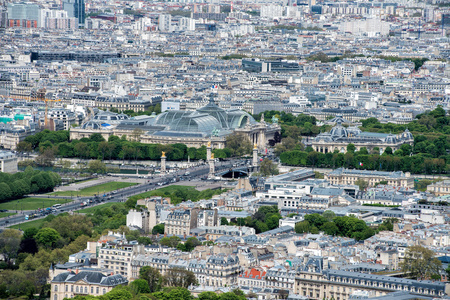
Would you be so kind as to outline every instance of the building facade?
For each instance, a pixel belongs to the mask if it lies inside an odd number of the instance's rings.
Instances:
[[[381,182],[386,182],[387,185],[394,186],[398,186],[408,188],[414,188],[414,179],[409,172],[405,173],[401,171],[392,172],[374,171],[351,169],[338,168],[327,174],[325,174],[325,179],[329,181],[331,184],[348,185],[354,185],[356,181],[360,179],[366,181],[369,187],[375,186],[377,184]]]
[[[330,132],[321,133],[310,141],[306,142],[306,146],[311,146],[316,152],[327,153],[337,151],[341,153],[346,153],[348,144],[355,144],[355,150],[358,151],[365,147],[369,151],[370,151],[377,147],[381,155],[389,146],[394,151],[400,149],[401,145],[406,144],[413,145],[414,141],[413,135],[407,129],[402,133],[396,135],[390,134],[367,132],[362,132],[358,127],[344,127],[338,119],[337,125],[332,128]]]
[[[115,287],[119,285],[128,285],[128,280],[121,275],[114,275],[106,276],[100,272],[92,271],[87,271],[75,272],[71,271],[60,274],[54,277],[51,282],[51,293],[50,300],[62,300],[66,298],[72,298],[76,296],[100,296],[105,294],[110,291]]]

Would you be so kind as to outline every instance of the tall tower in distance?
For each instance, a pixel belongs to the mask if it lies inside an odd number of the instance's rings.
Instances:
[[[85,4],[84,0],[63,0],[63,10],[67,11],[68,13],[68,17],[74,17],[78,19],[78,26],[80,27],[84,27],[85,21]]]

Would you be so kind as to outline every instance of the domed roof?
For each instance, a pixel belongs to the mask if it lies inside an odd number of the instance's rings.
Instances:
[[[356,126],[352,126],[352,127],[347,128],[348,133],[352,135],[350,136],[355,136],[359,135],[362,131],[357,127]]]
[[[385,143],[390,144],[395,144],[397,141],[397,139],[395,135],[390,134],[386,137],[385,142]]]
[[[412,133],[406,128],[407,129],[403,132],[402,136],[404,139],[408,139],[412,140],[414,139]]]
[[[82,126],[83,129],[100,129],[101,127],[102,126],[98,123],[94,121],[89,121],[85,123]]]
[[[339,124],[338,124],[331,129],[330,134],[333,137],[346,137],[348,136],[348,132],[346,128]]]
[[[219,107],[214,103],[213,99],[210,99],[210,102],[205,106],[196,110],[200,113],[205,113],[212,116],[218,120],[223,128],[228,128],[227,115],[225,110]]]
[[[330,133],[323,133],[319,134],[316,138],[316,141],[323,142],[333,142],[333,139]]]
[[[201,132],[206,135],[210,135],[214,129],[220,129],[220,125],[218,121],[213,117],[205,114],[200,114],[196,113],[188,116],[184,116],[177,120],[174,120],[169,126],[169,130],[173,131],[186,132]]]

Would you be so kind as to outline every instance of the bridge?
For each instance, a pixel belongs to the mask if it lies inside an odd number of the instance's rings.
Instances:
[[[230,169],[215,173],[215,175],[224,178],[238,178],[250,176],[248,175],[252,172],[250,172],[249,168],[245,167],[242,167],[238,168],[230,168]]]

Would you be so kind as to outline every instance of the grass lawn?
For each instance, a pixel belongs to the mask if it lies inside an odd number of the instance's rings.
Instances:
[[[93,213],[98,209],[103,209],[111,206],[115,204],[119,204],[116,202],[107,202],[109,203],[102,204],[97,206],[85,208],[77,211],[79,213]]]
[[[39,228],[42,224],[44,222],[44,218],[40,219],[27,222],[24,223],[11,226],[9,228],[17,229],[26,230],[26,229],[35,227]]]
[[[0,218],[8,217],[9,216],[14,215],[17,213],[4,212],[0,212]]]
[[[5,202],[0,204],[0,209],[15,210],[34,210],[45,207],[50,207],[55,204],[62,204],[67,203],[73,201],[70,199],[63,199],[45,198],[41,198],[27,197],[29,198],[24,198],[16,200]]]
[[[106,183],[82,189],[79,191],[64,191],[51,193],[51,195],[60,196],[92,196],[99,193],[101,194],[110,192],[119,189],[136,185],[139,183],[121,182],[109,182],[107,183]]]

